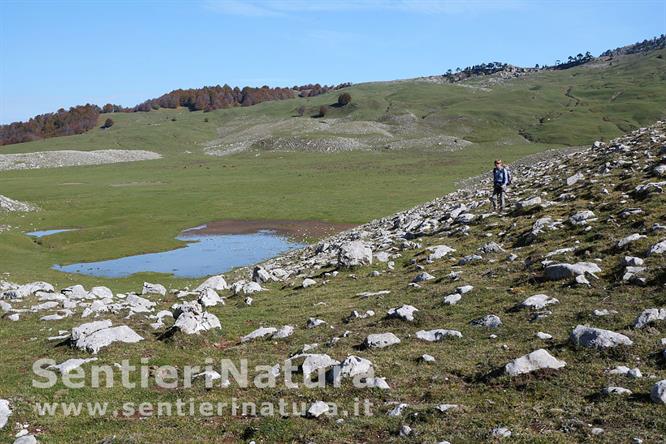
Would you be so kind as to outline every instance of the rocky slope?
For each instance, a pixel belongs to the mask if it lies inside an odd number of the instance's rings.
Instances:
[[[0,154],[0,171],[65,167],[69,166],[96,165],[147,160],[152,160],[161,158],[160,154],[149,151],[141,150],[127,150],[110,149],[106,150],[86,151],[69,150],[48,151],[29,153],[7,154]]]
[[[275,436],[258,425],[257,440],[378,441],[392,440],[469,442],[513,437],[526,442],[573,442],[594,439],[610,442],[659,442],[666,431],[666,222],[666,123],[659,122],[606,144],[599,142],[588,148],[555,154],[541,161],[514,166],[508,211],[500,215],[490,210],[488,179],[420,206],[369,223],[255,267],[209,278],[195,289],[167,289],[158,284],[145,284],[140,294],[115,294],[107,288],[74,286],[58,291],[46,283],[1,283],[3,322],[49,323],[61,331],[40,346],[38,353],[58,357],[55,341],[64,341],[85,356],[99,353],[102,359],[119,359],[112,353],[124,346],[175,356],[184,337],[204,338],[223,332],[217,347],[228,356],[257,356],[277,362],[297,362],[305,377],[321,368],[344,382],[352,375],[365,376],[371,394],[355,388],[329,389],[304,395],[310,406],[307,413]],[[348,401],[351,394],[370,397],[378,408],[374,419],[328,419],[324,401]],[[28,409],[18,392],[3,405],[13,410]],[[241,313],[254,313],[246,322],[234,322]],[[195,347],[186,350],[190,357],[199,350]],[[24,413],[26,421],[40,421]],[[279,389],[270,396],[285,396]]]

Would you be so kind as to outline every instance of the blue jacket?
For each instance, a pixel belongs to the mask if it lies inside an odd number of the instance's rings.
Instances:
[[[510,184],[510,173],[506,167],[502,169],[494,168],[493,173],[494,185],[501,186]]]

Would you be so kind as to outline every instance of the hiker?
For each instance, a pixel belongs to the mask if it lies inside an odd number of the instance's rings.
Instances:
[[[504,208],[507,189],[511,182],[511,172],[503,164],[502,160],[498,159],[494,161],[493,178],[493,192],[490,198],[494,210],[496,211],[499,205],[499,211],[502,212]]]

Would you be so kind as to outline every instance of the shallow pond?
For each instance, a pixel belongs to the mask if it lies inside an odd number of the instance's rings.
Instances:
[[[169,273],[181,278],[194,278],[223,273],[237,267],[251,265],[305,245],[271,231],[265,230],[247,234],[227,234],[223,235],[207,234],[197,234],[201,227],[184,231],[177,239],[188,242],[186,246],[165,252],[144,254],[103,261],[65,265],[56,265],[52,268],[60,271],[101,277],[116,278],[124,277],[141,272],[150,272]]]
[[[72,231],[76,231],[78,229],[53,229],[49,230],[46,230],[29,232],[25,233],[26,235],[37,238],[40,238],[52,235],[59,233]]]

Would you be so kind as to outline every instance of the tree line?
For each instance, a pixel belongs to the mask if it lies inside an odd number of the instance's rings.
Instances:
[[[500,71],[525,72],[544,70],[562,70],[572,68],[592,61],[595,57],[588,51],[585,53],[579,53],[574,56],[569,56],[566,61],[557,60],[551,65],[546,64],[542,65],[537,64],[532,68],[518,67],[502,62],[492,62],[469,66],[464,68],[456,68],[456,70],[449,69],[442,76],[450,82],[455,82],[463,80],[473,76],[490,75]],[[616,49],[604,51],[599,57],[607,57],[644,52],[666,48],[666,35],[662,35]]]
[[[0,125],[0,145],[3,145],[26,142],[53,137],[80,134],[85,132],[95,127],[101,112],[100,108],[95,105],[87,104],[70,108],[69,110],[61,109],[54,113],[49,113],[35,116],[26,122],[16,122],[6,125]]]
[[[100,114],[142,112],[147,112],[161,108],[171,109],[185,107],[192,111],[208,112],[213,110],[241,106],[250,106],[266,101],[290,99],[296,97],[310,97],[352,85],[349,82],[337,85],[326,85],[314,84],[295,86],[291,88],[262,86],[241,88],[224,85],[207,86],[200,88],[174,90],[157,98],[147,100],[133,107],[124,107],[110,103],[101,107],[90,104],[72,107],[68,110],[61,109],[56,112],[38,115],[25,122],[16,122],[0,126],[0,145],[5,145],[26,142],[48,138],[83,133],[95,127]],[[110,127],[108,118],[102,128]]]

